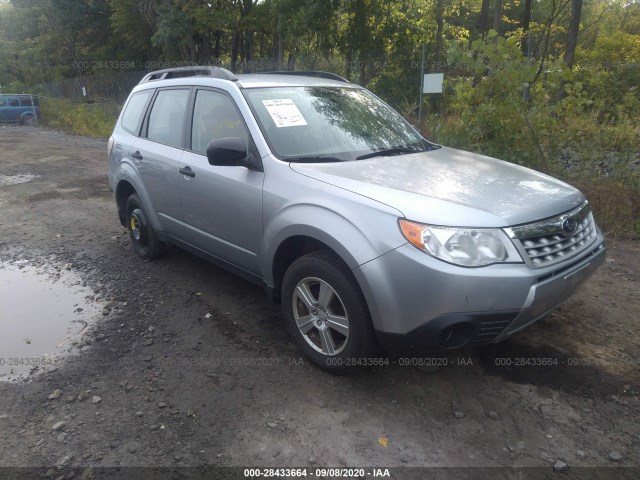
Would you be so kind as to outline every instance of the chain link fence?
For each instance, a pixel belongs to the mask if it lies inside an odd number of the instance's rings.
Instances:
[[[122,102],[126,99],[132,88],[136,86],[147,70],[125,71],[121,70],[115,73],[81,76],[43,84],[41,90],[44,96],[56,98],[64,98],[76,103],[107,103]]]

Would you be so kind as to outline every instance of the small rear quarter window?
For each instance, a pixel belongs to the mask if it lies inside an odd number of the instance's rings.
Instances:
[[[131,96],[131,97],[125,108],[122,118],[121,123],[122,128],[133,135],[138,135],[144,110],[148,100],[153,90],[143,90],[145,91],[138,92]]]

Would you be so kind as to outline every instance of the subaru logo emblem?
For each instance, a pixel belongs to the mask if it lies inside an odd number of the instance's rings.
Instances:
[[[567,234],[569,234],[573,233],[576,229],[577,225],[577,221],[572,218],[568,218],[563,221],[561,226],[563,231]]]

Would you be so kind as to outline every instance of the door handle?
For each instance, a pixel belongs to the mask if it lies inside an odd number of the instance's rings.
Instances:
[[[191,177],[195,177],[195,172],[192,171],[191,167],[187,166],[184,167],[179,169],[179,173],[183,174],[183,175]]]
[[[143,158],[139,151],[137,151],[131,155],[132,157],[133,158],[137,160],[142,160]]]

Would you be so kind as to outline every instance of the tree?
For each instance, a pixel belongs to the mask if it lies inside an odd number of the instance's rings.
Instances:
[[[502,11],[503,5],[502,0],[495,0],[494,10],[493,25],[493,29],[499,34],[501,33],[502,15]]]
[[[528,36],[529,34],[532,12],[533,0],[525,0],[523,13],[521,25],[523,34],[521,43],[522,51],[525,56],[529,56],[529,48],[530,48]]]
[[[478,25],[479,34],[484,35],[488,31],[489,27],[489,20],[490,0],[482,0],[479,20]]]
[[[435,4],[436,30],[435,46],[434,59],[435,64],[439,66],[443,63],[443,44],[444,40],[443,36],[444,24],[444,0],[436,0]]]
[[[570,70],[574,63],[574,59],[576,48],[578,41],[578,37],[580,26],[581,17],[583,0],[572,0],[571,17],[567,34],[566,49],[564,56],[564,62]]]
[[[582,0],[572,0],[571,16],[567,36],[565,52],[563,59],[568,69],[571,70],[573,66],[580,25],[582,6]],[[566,93],[566,88],[567,80],[564,78],[560,85],[558,97],[563,98]]]
[[[155,19],[155,13],[151,16],[149,10],[145,11],[145,3],[138,0],[111,0],[111,24],[113,33],[116,37],[124,40],[127,45],[127,54],[132,56],[135,61],[144,61],[153,57],[154,53],[154,48],[151,38],[154,32],[152,23]]]

